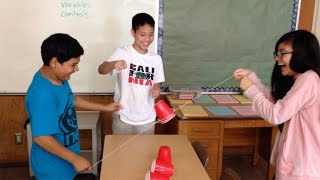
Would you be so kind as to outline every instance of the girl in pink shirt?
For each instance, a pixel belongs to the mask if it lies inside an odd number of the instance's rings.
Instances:
[[[318,39],[311,33],[304,30],[298,30],[284,34],[278,41],[275,46],[274,57],[276,61],[273,69],[271,81],[271,90],[266,88],[252,71],[248,69],[238,69],[234,71],[233,75],[235,79],[240,81],[240,88],[244,91],[244,95],[251,99],[253,103],[252,108],[257,114],[272,124],[277,125],[284,124],[282,132],[278,132],[276,141],[271,159],[271,163],[276,166],[276,180],[311,180],[320,179],[320,82],[320,49]]]

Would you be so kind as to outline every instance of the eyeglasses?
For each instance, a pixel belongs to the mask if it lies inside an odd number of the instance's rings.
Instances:
[[[285,55],[288,54],[292,54],[293,52],[294,51],[289,52],[285,52],[277,51],[278,52],[273,52],[274,59],[275,58],[281,58]]]

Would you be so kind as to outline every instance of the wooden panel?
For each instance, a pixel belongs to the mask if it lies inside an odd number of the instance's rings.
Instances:
[[[3,95],[5,96],[0,96],[0,148],[0,164],[9,163],[28,163],[27,137],[26,130],[24,130],[23,125],[27,117],[26,111],[24,107],[24,103],[25,97],[23,96],[7,96]],[[22,133],[23,143],[18,145],[15,144],[15,133]]]
[[[218,121],[216,122],[208,122],[192,121],[188,121],[190,120],[186,121],[188,122],[184,121],[183,124],[181,120],[179,123],[182,123],[181,126],[179,124],[179,133],[185,134],[189,136],[190,137],[195,137],[193,136],[199,137],[199,138],[204,136],[209,137],[207,136],[216,137],[220,136],[222,127],[221,125],[222,123]]]
[[[244,128],[261,127],[271,127],[275,126],[271,124],[266,121],[261,119],[256,119],[258,120],[240,120],[242,121],[236,120],[231,120],[225,121],[225,126],[223,127],[228,128]]]
[[[315,0],[301,0],[300,14],[299,19],[298,29],[303,29],[307,30],[311,32],[312,28],[313,20],[314,10],[315,4]]]
[[[255,128],[236,128],[234,129],[225,129],[224,134],[224,146],[254,146],[255,144],[255,139],[256,133]]]
[[[88,129],[81,129],[80,131],[79,129],[80,145],[80,149],[83,150],[91,150],[92,148],[92,144],[91,140],[92,136],[92,131]]]

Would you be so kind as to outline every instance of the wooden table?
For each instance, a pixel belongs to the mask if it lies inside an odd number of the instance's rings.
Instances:
[[[174,109],[177,109],[176,113],[177,115],[175,119],[168,122],[167,125],[173,134],[178,134],[187,135],[190,141],[200,141],[207,147],[209,154],[209,165],[207,171],[212,180],[217,180],[221,177],[224,152],[224,147],[250,146],[254,146],[253,157],[253,164],[256,165],[260,156],[259,153],[262,148],[258,149],[262,140],[266,141],[263,150],[267,149],[267,156],[266,161],[269,162],[270,155],[274,142],[277,131],[277,126],[272,125],[257,115],[249,116],[244,116],[237,114],[236,115],[220,116],[215,115],[206,109],[205,106],[217,105],[232,106],[229,104],[198,104],[207,112],[208,116],[186,116],[179,110],[179,106],[186,104],[186,100],[174,100],[169,94],[166,99]],[[246,137],[237,137],[241,133],[232,135],[232,131],[241,130],[243,129],[253,129],[254,134],[249,141]],[[269,164],[267,178],[272,179],[274,172],[274,167]],[[190,102],[185,106],[194,105],[192,101],[188,100]],[[232,104],[233,105],[242,105],[240,104]]]
[[[106,158],[102,161],[102,165],[100,179],[103,180],[144,180],[147,171],[150,171],[153,159],[157,158],[159,147],[163,145],[169,146],[171,150],[172,162],[174,166],[174,173],[170,180],[193,180],[197,179],[206,180],[210,180],[210,179],[190,143],[186,135],[140,135],[136,136],[128,135],[105,135],[103,157]]]

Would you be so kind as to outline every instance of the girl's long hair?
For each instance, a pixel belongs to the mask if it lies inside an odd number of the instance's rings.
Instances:
[[[309,70],[313,70],[315,72],[320,76],[320,50],[319,43],[316,37],[311,33],[305,30],[297,30],[285,34],[278,40],[275,46],[275,52],[277,52],[278,48],[281,43],[292,44],[293,53],[290,62],[290,68],[294,71],[298,73],[303,73]],[[274,99],[277,100],[282,99],[292,87],[294,82],[294,77],[290,76],[283,76],[281,72],[281,66],[278,65],[276,61],[272,72],[271,81],[271,93]]]
[[[290,62],[290,68],[294,71],[298,73],[303,73],[309,70],[313,70],[315,72],[320,76],[320,52],[319,43],[316,37],[311,33],[307,31],[303,30],[296,30],[298,31],[293,31],[285,34],[278,40],[275,46],[275,52],[277,52],[278,48],[281,43],[292,44],[293,53]],[[281,68],[276,61],[272,72],[271,81],[271,94],[276,101],[283,98],[291,88],[294,83],[294,76],[282,76]],[[284,123],[278,125],[280,131],[282,132]]]

